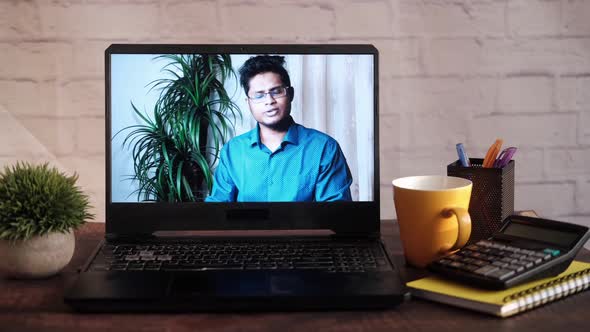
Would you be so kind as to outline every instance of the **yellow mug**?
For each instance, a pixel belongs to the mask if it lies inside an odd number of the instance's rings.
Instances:
[[[432,175],[434,176],[416,176],[399,178],[392,181],[394,201],[406,261],[411,265],[422,268],[433,261],[454,251],[464,246],[470,237],[471,231],[471,219],[468,213],[469,204],[472,188],[472,182],[464,178]]]

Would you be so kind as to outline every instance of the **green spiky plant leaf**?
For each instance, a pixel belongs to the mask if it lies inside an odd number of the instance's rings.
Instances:
[[[76,184],[78,178],[76,174],[69,176],[59,172],[56,168],[50,168],[48,164],[36,165],[19,162],[12,167],[6,166],[0,176],[0,239],[13,241],[29,239],[34,236],[55,232],[65,233],[83,224],[86,220],[93,219],[94,215],[89,212],[90,207],[88,197]]]
[[[132,102],[130,107],[140,120],[140,124],[126,127],[122,131],[129,131],[122,144],[131,150],[134,163],[134,174],[129,178],[138,182],[139,186],[135,192],[140,201],[186,202],[203,200],[214,185],[212,168],[218,160],[221,148],[235,128],[235,120],[242,117],[238,107],[232,100],[224,86],[228,79],[237,79],[229,55],[196,54],[194,55],[163,55],[155,58],[169,62],[161,69],[171,77],[156,80],[150,83],[152,89],[160,90],[159,98],[154,106],[152,115],[142,114]]]

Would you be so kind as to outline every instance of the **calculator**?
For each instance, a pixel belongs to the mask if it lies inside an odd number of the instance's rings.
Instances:
[[[577,253],[590,237],[589,227],[563,222],[539,218],[512,215],[505,219],[500,230],[489,238],[467,246],[452,254],[437,260],[428,265],[428,269],[446,278],[452,279],[472,286],[491,289],[505,289],[524,283],[543,278],[555,276],[567,269]]]

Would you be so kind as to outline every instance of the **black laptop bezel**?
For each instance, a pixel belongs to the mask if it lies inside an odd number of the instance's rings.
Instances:
[[[372,45],[329,44],[325,45],[308,44],[290,45],[267,44],[263,45],[224,45],[218,44],[200,45],[142,44],[113,44],[105,50],[106,158],[106,235],[148,235],[157,231],[238,230],[268,230],[319,229],[332,230],[336,235],[366,237],[378,237],[380,233],[380,206],[378,106],[379,97],[378,50]],[[110,54],[166,54],[205,54],[209,53],[252,54],[365,54],[374,56],[374,110],[374,200],[370,202],[271,202],[257,203],[251,202],[229,203],[132,203],[111,202],[111,137]]]

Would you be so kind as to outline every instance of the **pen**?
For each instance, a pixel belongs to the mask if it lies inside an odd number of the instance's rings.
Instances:
[[[493,167],[500,168],[502,168],[508,165],[517,149],[516,147],[508,147],[502,151],[498,157],[495,161]]]
[[[457,145],[456,143],[456,148],[457,152],[460,162],[463,167],[471,167],[470,161],[465,151],[464,147],[462,143],[458,143]]]
[[[488,150],[484,159],[482,167],[486,168],[490,168],[493,167],[495,160],[499,153],[503,143],[502,139],[498,138],[490,147]]]

